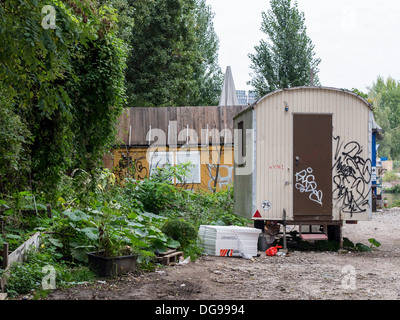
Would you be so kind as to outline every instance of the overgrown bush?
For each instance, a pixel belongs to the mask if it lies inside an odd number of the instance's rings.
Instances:
[[[307,241],[303,240],[297,230],[292,230],[294,231],[289,232],[290,237],[290,241],[288,243],[288,247],[292,247],[297,250],[304,251],[316,250],[317,251],[336,251],[340,249],[340,242],[333,240],[328,241],[324,240],[316,241],[314,243]],[[343,249],[354,251],[363,252],[370,252],[374,249],[380,247],[380,242],[373,238],[367,239],[370,244],[369,246],[362,243],[358,243],[354,244],[352,241],[345,237],[343,237]],[[283,239],[278,240],[280,241],[276,241],[279,245],[283,245]]]
[[[391,206],[392,208],[396,207],[400,207],[400,200],[397,200],[393,202]]]
[[[30,159],[25,147],[31,143],[31,136],[26,124],[22,120],[18,113],[12,109],[12,102],[10,98],[9,90],[6,90],[0,80],[0,193],[8,192],[17,190],[19,186],[26,183],[29,171]]]
[[[58,288],[64,287],[73,282],[86,281],[94,279],[95,275],[85,267],[74,268],[61,262],[55,258],[52,251],[42,247],[38,250],[28,251],[26,263],[14,263],[11,269],[10,277],[7,282],[7,292],[12,297],[21,294],[25,294],[43,290],[42,281],[48,272],[45,267],[49,267],[47,270],[51,269],[54,273],[55,287]]]
[[[385,189],[385,192],[392,193],[400,193],[400,185],[398,185],[394,186],[395,187]]]
[[[345,236],[343,239],[343,246],[345,249],[357,251],[362,252],[370,252],[373,250],[371,249],[379,248],[381,245],[381,243],[375,239],[373,238],[368,239],[368,242],[371,244],[368,246],[362,243],[357,243],[355,244],[347,238]]]
[[[174,179],[178,181],[182,181],[183,177],[187,176],[189,172],[188,168],[191,164],[185,163],[177,166],[166,165],[163,167],[157,167],[150,178],[146,178],[142,181],[139,181],[134,184],[135,188],[133,192],[138,199],[143,205],[144,210],[158,214],[159,213],[173,206],[180,196],[181,196],[180,191],[173,183]]]
[[[179,188],[172,184],[171,177],[178,179],[185,175],[185,166],[176,166],[157,170],[156,174],[144,181],[137,181],[130,177],[118,182],[114,174],[107,170],[96,170],[92,172],[77,170],[64,176],[59,187],[58,201],[52,204],[52,218],[47,217],[45,202],[46,197],[40,194],[35,196],[29,192],[19,192],[0,202],[3,209],[3,218],[5,222],[6,238],[0,241],[15,242],[15,248],[34,232],[42,231],[41,239],[44,246],[38,253],[31,254],[26,264],[16,264],[12,269],[9,290],[11,294],[24,293],[40,288],[40,282],[44,275],[42,269],[44,265],[53,265],[57,273],[58,286],[71,281],[67,273],[71,266],[87,266],[87,252],[104,250],[106,255],[113,256],[127,250],[138,255],[138,265],[145,270],[154,267],[155,254],[173,248],[184,251],[185,256],[194,259],[202,253],[196,238],[200,224],[229,225],[247,225],[250,220],[233,215],[233,187],[215,193],[203,191],[194,192]],[[80,282],[85,276],[85,272],[80,272]]]
[[[180,244],[184,250],[189,244],[197,239],[197,233],[198,231],[193,225],[181,218],[180,219],[176,218],[172,218],[167,220],[161,228],[164,233],[173,239],[177,240]]]
[[[399,172],[400,170],[400,160],[394,160],[393,163],[393,170],[397,172]]]
[[[383,177],[383,181],[387,182],[399,180],[399,178],[395,172],[393,171],[389,171],[385,172],[385,173]]]
[[[227,189],[214,193],[207,191],[200,191],[194,192],[186,190],[180,190],[175,201],[174,206],[163,211],[163,214],[167,216],[183,217],[188,222],[198,229],[200,225],[232,225],[247,226],[251,221],[251,220],[238,216],[233,213],[233,187],[229,186]]]

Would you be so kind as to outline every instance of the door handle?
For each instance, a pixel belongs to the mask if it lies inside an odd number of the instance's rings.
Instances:
[[[300,158],[298,157],[300,156],[296,156],[295,159],[296,166],[298,166]]]

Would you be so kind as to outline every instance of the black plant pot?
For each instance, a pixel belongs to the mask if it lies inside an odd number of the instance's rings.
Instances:
[[[103,277],[113,277],[121,275],[124,273],[134,271],[136,268],[137,255],[132,255],[113,257],[105,257],[103,252],[101,251],[99,252],[93,252],[87,253],[89,262],[89,266],[91,270],[95,272],[98,276]]]

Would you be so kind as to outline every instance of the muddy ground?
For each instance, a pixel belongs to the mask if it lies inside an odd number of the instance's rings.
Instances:
[[[154,272],[126,275],[117,280],[97,281],[92,284],[84,284],[61,290],[54,290],[47,296],[48,300],[172,300],[207,300],[211,299],[216,300],[268,300],[272,299],[287,300],[380,300],[385,299],[400,300],[400,207],[373,214],[372,221],[360,222],[356,225],[344,225],[343,235],[355,243],[369,244],[368,239],[373,237],[383,245],[373,252],[349,252],[345,254],[336,252],[309,252],[290,250],[288,256],[256,257],[251,260],[239,258],[204,256],[186,265],[159,268]]]

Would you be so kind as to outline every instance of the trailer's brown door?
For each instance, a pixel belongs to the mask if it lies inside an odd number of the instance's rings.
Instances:
[[[324,221],[332,219],[332,115],[320,114],[294,114],[293,125],[294,134],[293,147],[294,154],[293,165],[293,212],[295,220],[320,220]]]

